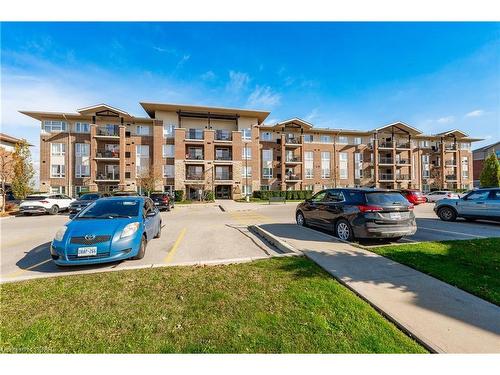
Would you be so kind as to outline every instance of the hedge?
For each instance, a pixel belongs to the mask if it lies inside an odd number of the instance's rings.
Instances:
[[[175,200],[176,202],[180,202],[184,200],[184,190],[175,190],[174,195],[175,193]]]
[[[312,197],[313,193],[312,191],[308,190],[280,191],[282,190],[260,190],[253,192],[253,197],[259,199],[263,200],[267,200],[271,197],[283,197],[288,200],[303,200]]]

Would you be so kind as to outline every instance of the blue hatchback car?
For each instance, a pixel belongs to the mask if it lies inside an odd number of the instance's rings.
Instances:
[[[162,223],[160,213],[150,198],[137,196],[117,197],[102,198],[95,201],[58,230],[51,244],[50,250],[52,258],[56,264],[62,266],[92,264],[111,262],[130,258],[135,259],[140,259],[144,257],[147,244],[149,240],[160,237]]]

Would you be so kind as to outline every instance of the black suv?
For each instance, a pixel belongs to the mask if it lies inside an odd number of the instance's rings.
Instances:
[[[162,193],[151,193],[150,197],[153,201],[156,208],[157,207],[160,211],[163,210],[170,211],[174,206],[174,200],[170,195],[169,193],[165,193],[161,192]]]
[[[340,239],[350,241],[356,238],[382,238],[398,240],[405,236],[414,234],[417,228],[412,205],[399,191],[375,189],[362,189],[340,188],[323,190],[299,205],[296,210],[296,218],[297,224],[315,226],[330,230]]]
[[[76,200],[71,203],[69,207],[69,211],[70,215],[72,214],[76,214],[82,210],[90,204],[96,200],[105,197],[109,197],[110,195],[109,193],[97,192],[90,192],[92,193],[87,193],[83,194]]]

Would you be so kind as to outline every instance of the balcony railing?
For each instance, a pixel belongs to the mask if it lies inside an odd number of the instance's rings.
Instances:
[[[296,156],[287,156],[285,160],[285,161],[290,163],[299,162],[301,161],[300,157]]]
[[[297,145],[301,143],[300,138],[291,137],[287,137],[286,139],[285,137],[285,144],[297,144]]]
[[[224,130],[216,130],[215,135],[215,140],[226,141],[231,141],[232,139],[232,134],[230,131]]]
[[[378,142],[379,148],[393,148],[394,143],[390,141],[380,141]]]
[[[397,157],[396,162],[396,164],[403,164],[405,165],[410,164],[410,160],[408,159],[403,159],[399,158],[399,160]]]
[[[445,176],[446,180],[457,180],[457,175],[447,175]]]
[[[187,173],[186,176],[186,180],[202,180],[204,179],[203,174],[204,173]]]
[[[446,160],[445,163],[446,166],[456,166],[456,161],[454,160]]]
[[[232,160],[232,155],[230,153],[226,153],[218,154],[216,152],[215,159],[216,160],[224,161],[228,161]]]
[[[119,158],[119,151],[117,150],[115,151],[105,150],[103,151],[97,151],[96,153],[96,157],[99,158]]]
[[[96,177],[96,180],[107,181],[115,181],[120,179],[119,174],[120,173],[98,173]]]
[[[400,175],[396,175],[396,180],[411,180],[410,175],[406,174],[398,174]]]
[[[186,139],[195,140],[203,140],[204,138],[204,133],[202,129],[188,129],[186,132]]]
[[[186,154],[186,159],[189,160],[202,160],[204,159],[203,154],[193,153],[190,153]]]
[[[446,144],[444,145],[445,149],[446,150],[457,150],[457,145],[453,144]]]
[[[111,137],[109,136],[115,137],[119,136],[119,126],[117,125],[107,125],[105,126],[98,126],[96,129],[96,136],[104,136]]]
[[[379,175],[379,179],[382,180],[387,180],[385,181],[394,180],[394,176],[391,174],[383,173]]]
[[[393,159],[389,157],[379,157],[379,164],[394,164],[394,159]]]
[[[289,175],[285,175],[285,180],[290,181],[294,181],[301,180],[301,175],[299,174],[287,174]]]
[[[232,180],[232,174],[228,172],[226,173],[216,173],[215,175],[215,179],[216,181],[225,180]]]
[[[396,144],[396,148],[403,148],[405,149],[410,148],[410,142],[397,142]]]

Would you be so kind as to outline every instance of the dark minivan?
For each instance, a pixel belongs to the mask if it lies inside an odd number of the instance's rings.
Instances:
[[[311,198],[299,204],[296,210],[296,218],[297,224],[315,226],[330,230],[340,239],[350,241],[354,239],[375,238],[398,240],[405,236],[413,235],[417,228],[412,204],[398,191],[375,189],[364,189],[340,188],[320,191]]]

